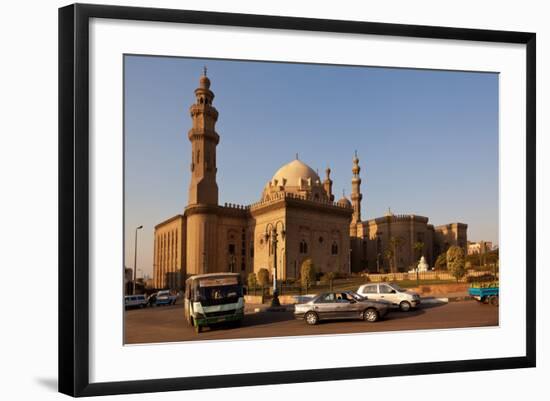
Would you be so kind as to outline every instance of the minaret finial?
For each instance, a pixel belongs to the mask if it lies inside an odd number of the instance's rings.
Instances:
[[[207,76],[207,67],[205,64],[203,67],[203,76]]]

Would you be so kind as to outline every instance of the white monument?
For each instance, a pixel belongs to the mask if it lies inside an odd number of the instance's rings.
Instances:
[[[429,268],[429,266],[427,262],[426,261],[424,256],[422,256],[418,264],[417,268],[419,272],[427,272]]]

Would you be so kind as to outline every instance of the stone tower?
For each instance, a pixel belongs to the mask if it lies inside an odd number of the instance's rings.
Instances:
[[[360,171],[359,160],[357,156],[357,151],[355,154],[353,161],[352,173],[353,173],[352,183],[352,187],[351,200],[354,211],[352,217],[352,223],[356,223],[361,221],[361,205],[362,195],[360,191],[361,179],[359,175]]]
[[[192,127],[188,133],[188,137],[192,145],[191,178],[188,203],[190,205],[198,204],[213,205],[218,205],[218,188],[216,180],[216,147],[219,142],[219,136],[215,130],[215,126],[218,116],[218,112],[212,105],[214,94],[210,89],[210,81],[206,74],[206,67],[204,73],[200,78],[199,86],[195,91],[196,101],[190,108],[190,113],[192,120]]]
[[[190,108],[190,113],[192,120],[192,127],[189,131],[188,137],[192,145],[191,178],[188,205],[185,209],[187,242],[186,247],[186,275],[216,272],[219,264],[217,260],[218,209],[218,188],[216,180],[216,148],[219,141],[219,136],[214,129],[218,116],[218,112],[212,105],[214,94],[210,89],[210,81],[206,74],[206,67],[199,81],[199,86],[195,91],[196,101]]]
[[[333,182],[330,178],[331,169],[328,166],[326,170],[325,169],[326,174],[326,178],[323,182],[323,186],[329,200],[329,201],[333,202],[334,200],[334,196],[332,193],[332,188]]]

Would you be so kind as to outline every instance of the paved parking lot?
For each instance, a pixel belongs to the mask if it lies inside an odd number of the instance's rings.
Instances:
[[[480,304],[476,300],[436,305],[425,305],[411,312],[392,311],[382,320],[375,323],[354,320],[322,322],[315,326],[309,326],[305,322],[294,319],[293,312],[254,312],[249,309],[240,328],[217,327],[208,328],[200,334],[196,334],[192,327],[185,322],[182,305],[131,310],[125,311],[125,344],[228,339],[270,337],[322,334],[332,334],[406,330],[437,329],[466,327],[497,326],[499,321],[498,307]]]

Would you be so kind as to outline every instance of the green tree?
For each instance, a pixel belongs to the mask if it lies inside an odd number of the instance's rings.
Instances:
[[[390,272],[393,272],[393,268],[394,254],[393,250],[390,248],[389,248],[384,251],[384,258],[387,259],[390,270]]]
[[[465,260],[464,251],[461,247],[457,246],[451,246],[447,251],[447,270],[456,278],[457,282],[464,276],[466,272],[465,267]]]
[[[257,283],[258,285],[256,274],[253,272],[252,272],[248,274],[247,278],[247,282],[249,289],[252,288],[254,289],[254,293],[255,295]]]
[[[390,239],[390,249],[392,250],[393,256],[393,267],[391,270],[392,274],[393,273],[397,272],[397,268],[398,252],[404,240],[400,237],[393,237],[393,235]]]
[[[496,264],[499,259],[499,257],[498,252],[494,252],[492,251],[493,252],[488,252],[485,257],[485,260],[487,264],[492,265]]]
[[[447,269],[447,258],[446,253],[441,253],[437,258],[435,262],[435,269],[438,270],[443,270]]]
[[[417,255],[416,258],[418,261],[423,255],[424,243],[420,241],[416,242],[415,242],[413,247],[416,255]]]
[[[262,288],[262,291],[268,285],[270,280],[269,277],[269,271],[265,268],[260,268],[257,274],[257,281]]]
[[[472,267],[480,266],[480,258],[478,254],[472,254],[466,256],[466,262],[469,262]]]
[[[336,273],[334,272],[327,272],[321,277],[321,281],[324,283],[329,284],[329,290],[332,291],[333,289],[333,281],[336,277]]]
[[[308,287],[315,282],[316,278],[316,270],[311,258],[306,258],[303,262],[301,266],[301,282],[302,286],[306,288],[306,293]]]

